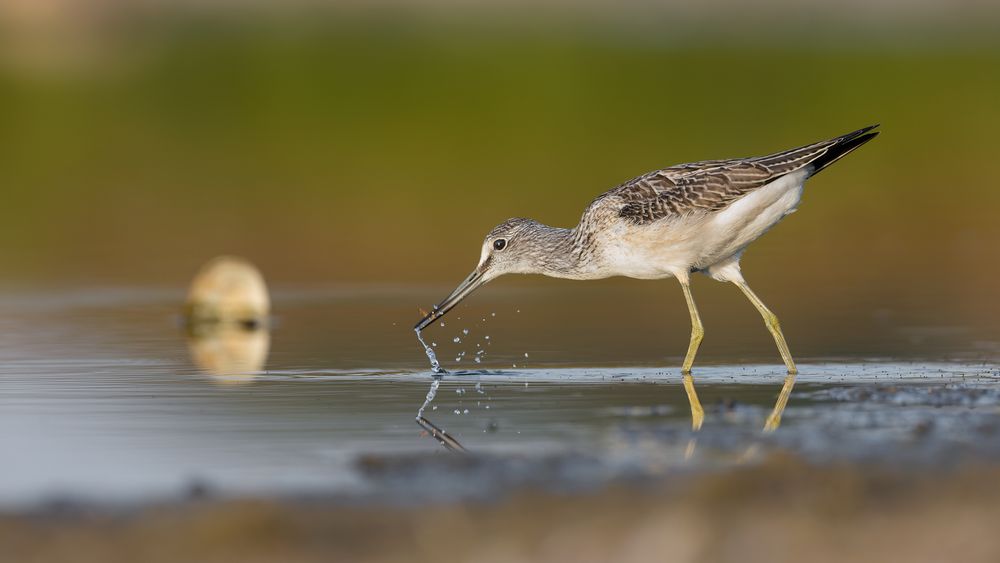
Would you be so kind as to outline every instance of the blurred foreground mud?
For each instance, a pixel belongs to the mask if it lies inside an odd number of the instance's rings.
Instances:
[[[817,467],[779,456],[758,465],[705,474],[677,474],[643,487],[618,486],[572,496],[522,491],[494,503],[462,503],[422,506],[360,503],[329,498],[266,500],[191,500],[132,509],[104,509],[68,505],[0,516],[0,552],[6,562],[99,562],[418,561],[528,562],[533,561],[714,561],[769,562],[1000,561],[1000,537],[994,532],[1000,517],[1000,466],[976,466],[940,473],[914,473],[857,466]]]

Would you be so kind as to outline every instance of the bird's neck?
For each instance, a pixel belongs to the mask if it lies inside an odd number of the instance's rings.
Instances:
[[[552,277],[576,279],[590,278],[587,257],[591,254],[587,252],[586,241],[580,235],[577,228],[569,229],[540,225],[537,241],[540,246],[538,254],[540,258],[538,263],[539,273]]]

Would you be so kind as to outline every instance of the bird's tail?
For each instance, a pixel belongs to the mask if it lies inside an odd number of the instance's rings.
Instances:
[[[828,166],[861,146],[877,136],[880,132],[872,130],[880,125],[875,124],[841,136],[831,140],[829,146],[824,154],[810,163],[813,168],[812,175],[816,174]]]

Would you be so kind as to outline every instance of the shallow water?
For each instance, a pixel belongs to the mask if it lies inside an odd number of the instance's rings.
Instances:
[[[658,330],[653,319],[640,319],[634,330],[571,321],[558,331],[560,302],[586,301],[591,318],[610,318],[616,305],[605,287],[568,292],[543,288],[530,298],[518,290],[493,292],[457,310],[425,332],[449,371],[423,415],[467,447],[471,455],[451,454],[413,422],[434,378],[410,328],[418,315],[416,308],[444,294],[444,288],[342,288],[327,289],[285,288],[274,293],[276,317],[274,331],[197,339],[186,335],[177,318],[182,289],[137,288],[9,292],[0,297],[0,448],[6,453],[0,478],[0,505],[11,506],[66,497],[107,501],[138,501],[202,489],[224,494],[324,493],[409,500],[492,495],[524,483],[569,490],[622,479],[748,463],[773,450],[794,451],[818,463],[846,460],[930,467],[1000,456],[1000,367],[981,350],[993,350],[990,327],[935,331],[935,345],[914,343],[912,326],[861,322],[856,334],[839,336],[832,348],[866,337],[864,352],[880,345],[887,351],[877,360],[830,360],[814,352],[827,349],[817,328],[785,324],[801,369],[777,432],[761,432],[786,375],[763,329],[750,315],[724,324],[714,345],[710,315],[702,363],[696,364],[695,385],[707,413],[703,429],[692,433],[690,411],[677,366],[688,336],[682,309]],[[245,373],[257,357],[267,360],[260,372]],[[238,372],[213,376],[194,362],[213,370]],[[950,349],[946,358],[934,346]]]

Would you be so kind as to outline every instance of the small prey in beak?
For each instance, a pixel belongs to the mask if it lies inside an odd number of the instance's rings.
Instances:
[[[478,269],[468,276],[454,291],[438,304],[433,307],[432,311],[425,316],[415,325],[414,330],[419,332],[439,318],[443,316],[467,296],[484,283],[485,278]]]

